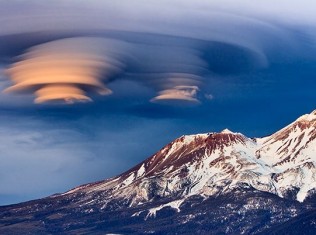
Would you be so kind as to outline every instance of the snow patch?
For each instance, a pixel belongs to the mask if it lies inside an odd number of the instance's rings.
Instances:
[[[142,164],[142,165],[137,172],[137,178],[138,178],[144,175],[146,171],[145,166],[145,164]]]
[[[158,211],[166,207],[170,207],[176,209],[177,212],[180,212],[180,209],[179,208],[185,199],[179,199],[181,200],[176,200],[168,203],[166,204],[160,205],[160,206],[149,209],[149,211],[146,217],[145,218],[146,221],[149,217],[156,217],[156,215],[157,211]]]

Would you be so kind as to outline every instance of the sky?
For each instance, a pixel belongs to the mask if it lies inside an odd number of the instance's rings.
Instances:
[[[316,63],[316,2],[309,0],[294,1],[290,0],[271,1],[229,0],[214,1],[204,0],[167,0],[101,1],[65,0],[45,1],[35,0],[21,1],[0,1],[0,206],[43,197],[66,191],[79,185],[108,178],[123,172],[152,155],[168,143],[181,135],[210,132],[218,132],[226,128],[250,137],[261,137],[271,134],[299,117],[316,109],[315,75]]]

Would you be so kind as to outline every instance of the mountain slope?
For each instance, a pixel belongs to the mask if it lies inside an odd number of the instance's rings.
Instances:
[[[245,183],[261,191],[266,191],[283,197],[288,190],[299,189],[296,200],[303,201],[310,190],[316,187],[316,170],[315,166],[316,158],[316,110],[312,113],[301,117],[286,127],[272,135],[264,138],[250,139],[239,133],[235,133],[225,130],[220,133],[213,133],[183,136],[170,143],[154,155],[129,171],[112,179],[94,184],[90,184],[76,188],[63,195],[79,192],[84,192],[88,195],[97,192],[108,192],[111,198],[123,197],[132,205],[146,202],[156,197],[201,195],[206,196],[227,192],[237,184]],[[99,203],[107,202],[104,200]]]
[[[70,233],[81,234],[102,232],[143,233],[184,233],[192,231],[199,234],[222,233],[260,233],[274,227],[284,228],[286,223],[296,218],[311,218],[304,214],[312,214],[315,209],[314,199],[316,183],[316,110],[310,114],[305,115],[269,137],[251,139],[239,133],[234,133],[226,129],[219,133],[212,133],[183,136],[173,141],[152,156],[125,173],[110,179],[77,187],[65,193],[34,201],[0,208],[0,232],[9,232],[14,234],[18,228],[30,228],[30,233]],[[311,219],[309,229],[316,232],[316,218]],[[160,224],[165,224],[164,229]]]

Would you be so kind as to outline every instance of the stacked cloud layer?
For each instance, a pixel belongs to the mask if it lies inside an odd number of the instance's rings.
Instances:
[[[15,84],[4,91],[9,92],[31,91],[36,95],[35,103],[40,103],[59,100],[64,101],[67,103],[72,103],[76,101],[86,102],[91,100],[87,93],[89,91],[93,91],[103,95],[107,95],[113,92],[105,86],[106,81],[113,73],[117,73],[122,70],[124,65],[119,60],[119,52],[122,46],[119,42],[96,38],[70,38],[66,39],[62,39],[42,44],[32,47],[18,59],[21,59],[5,71]]]
[[[171,1],[162,0],[154,3],[142,0],[135,0],[132,7],[129,2],[124,0],[117,2],[92,0],[87,3],[80,1],[48,1],[44,4],[40,1],[32,0],[25,3],[17,1],[1,3],[0,14],[0,22],[2,26],[0,33],[0,67],[10,67],[5,71],[12,83],[7,92],[23,91],[35,95],[35,103],[62,101],[67,103],[92,101],[94,93],[105,95],[117,91],[109,89],[110,83],[119,79],[132,80],[150,89],[155,93],[146,99],[152,102],[181,101],[198,104],[203,101],[201,97],[216,97],[210,83],[213,78],[219,80],[234,73],[247,72],[252,69],[267,68],[278,59],[314,57],[316,39],[313,27],[316,19],[310,10],[316,4],[308,4],[312,7],[302,7],[291,1],[289,5],[284,0],[277,4],[271,1],[254,4],[250,1],[211,1],[199,0],[192,2],[175,0]],[[18,56],[18,62],[13,61]]]

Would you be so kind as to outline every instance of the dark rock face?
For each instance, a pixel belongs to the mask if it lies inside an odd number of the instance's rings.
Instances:
[[[77,187],[65,193],[15,205],[0,207],[0,234],[171,234],[316,234],[316,131],[316,112],[303,116],[288,126],[270,136],[260,139],[250,139],[239,133],[233,133],[227,130],[220,133],[211,133],[180,137],[166,146],[155,154],[130,170],[114,178]]]

